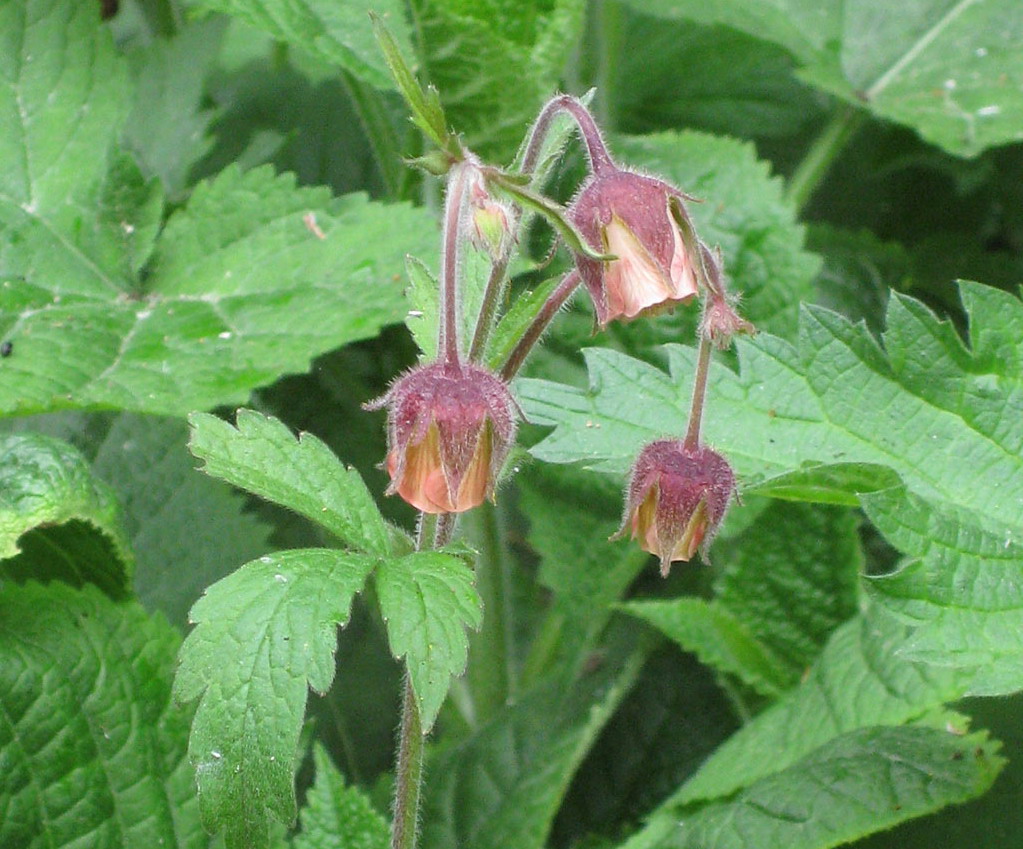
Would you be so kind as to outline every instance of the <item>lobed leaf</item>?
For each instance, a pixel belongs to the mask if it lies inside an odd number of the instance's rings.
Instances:
[[[318,743],[312,750],[315,767],[315,781],[308,794],[306,803],[300,814],[301,831],[291,840],[291,849],[325,849],[340,846],[356,849],[385,849],[389,844],[389,825],[358,788],[346,785],[344,778],[331,761],[328,752]]]
[[[405,658],[410,680],[417,699],[422,726],[425,733],[431,729],[450,686],[450,680],[465,670],[468,651],[467,627],[478,629],[482,620],[482,604],[474,586],[473,570],[458,557],[440,552],[422,551],[404,557],[382,561],[375,575],[375,584],[392,654],[397,658]]]
[[[241,408],[237,413],[235,427],[212,415],[199,413],[190,416],[191,432],[189,447],[193,454],[204,462],[203,471],[296,512],[323,526],[349,547],[372,554],[385,555],[391,550],[386,524],[357,471],[345,467],[324,443],[308,432],[296,439],[280,420]]]
[[[104,274],[82,251],[37,244],[21,268],[23,276],[5,281],[0,333],[14,341],[16,354],[5,361],[0,410],[23,413],[60,409],[109,407],[181,415],[194,409],[246,400],[248,391],[287,372],[306,371],[312,356],[354,340],[375,335],[384,324],[399,320],[405,310],[399,282],[406,251],[413,249],[429,253],[429,213],[403,205],[383,205],[358,194],[332,199],[326,189],[296,188],[294,178],[263,167],[244,174],[235,167],[196,187],[186,207],[172,216],[156,245],[143,292],[124,294],[141,283]],[[46,251],[55,251],[63,266],[41,265]]]
[[[0,434],[0,575],[14,579],[61,580],[80,586],[92,582],[112,597],[121,598],[129,594],[135,562],[120,507],[113,491],[94,475],[85,457],[77,449],[55,438],[34,434]]]
[[[289,824],[296,817],[294,774],[308,687],[324,694],[333,679],[337,626],[347,623],[353,598],[376,563],[375,558],[335,550],[311,549],[289,551],[255,560],[210,587],[192,609],[191,616],[197,624],[182,646],[173,696],[180,702],[199,701],[189,742],[189,756],[196,771],[203,823],[211,831],[224,830],[228,849],[257,849],[268,845],[270,817]]]
[[[145,849],[156,846],[199,849],[209,842],[200,824],[191,770],[186,758],[187,716],[171,703],[171,675],[180,638],[163,620],[149,617],[137,603],[116,603],[88,585],[78,591],[58,581],[47,584],[5,585],[0,594],[0,764],[0,846],[88,846],[97,849]]]

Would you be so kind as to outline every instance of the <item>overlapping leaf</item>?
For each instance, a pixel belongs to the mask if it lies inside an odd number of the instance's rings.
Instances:
[[[171,680],[179,637],[164,621],[149,617],[136,603],[115,603],[90,586],[78,591],[58,581],[48,584],[5,585],[0,595],[0,763],[0,846],[9,847],[86,845],[98,849],[146,849],[157,846],[197,849],[208,846],[208,838],[200,825],[192,773],[186,757],[187,714],[171,703]]]
[[[739,3],[656,0],[652,3],[630,0],[640,11],[674,17],[683,16],[709,23],[722,23],[785,46],[805,67],[801,76],[813,84],[856,103],[865,103],[875,114],[912,126],[926,139],[960,155],[975,155],[985,148],[1021,139],[1023,58],[1017,48],[1023,31],[1015,0],[912,0],[901,5],[896,16],[887,0],[862,0],[853,4],[834,0],[743,0]]]
[[[783,771],[759,781],[729,800],[713,803],[689,813],[660,817],[635,839],[625,843],[625,849],[669,849],[827,849],[896,824],[978,796],[990,787],[1005,761],[996,754],[1000,745],[981,733],[963,737],[938,729],[923,727],[865,728],[842,736]]]
[[[334,550],[293,550],[253,561],[208,589],[190,612],[197,625],[183,644],[173,694],[181,702],[199,701],[189,743],[189,756],[196,770],[203,822],[210,831],[224,830],[228,847],[251,849],[267,845],[271,817],[290,824],[297,814],[293,778],[308,687],[323,694],[333,681],[337,626],[348,621],[352,600],[376,562],[374,558]]]
[[[403,4],[397,0],[347,0],[341,4],[333,0],[303,0],[296,2],[281,0],[202,0],[196,5],[235,16],[283,41],[326,61],[339,66],[378,88],[392,89],[394,85],[373,34],[369,11],[373,11],[385,18],[388,26],[408,56],[409,51],[409,32]]]
[[[50,437],[31,434],[0,435],[0,574],[22,580],[33,578],[40,580],[59,579],[77,585],[94,583],[113,597],[125,597],[131,585],[134,559],[118,502],[112,490],[94,475],[84,456],[71,445]]]
[[[244,409],[238,411],[236,428],[209,414],[193,414],[190,418],[192,432],[189,446],[193,453],[205,462],[203,471],[299,513],[329,530],[341,541],[356,550],[381,555],[388,553],[390,546],[387,527],[358,472],[343,465],[324,443],[312,434],[304,434],[296,439],[281,421]]]
[[[918,302],[902,297],[892,298],[883,352],[867,331],[827,311],[810,308],[804,314],[798,349],[766,335],[740,345],[740,374],[719,367],[712,375],[705,429],[706,438],[732,461],[748,486],[790,498],[858,503],[857,493],[882,490],[900,482],[939,515],[953,515],[967,527],[981,528],[1002,543],[1023,538],[1020,507],[1023,503],[1023,399],[1018,341],[1023,330],[1023,307],[1016,298],[994,289],[964,282],[961,292],[970,317],[971,350],[964,346],[949,323],[939,321]],[[674,378],[627,357],[604,351],[588,352],[593,391],[582,391],[540,381],[519,381],[518,393],[529,416],[539,422],[559,426],[532,451],[540,458],[561,462],[571,461],[622,473],[642,443],[665,433],[667,422],[685,422],[692,351],[672,346],[668,352]],[[998,669],[1012,669],[1012,641],[999,648]],[[1018,673],[998,683],[1002,693],[1023,686]],[[959,657],[963,666],[974,665],[978,655],[964,652]],[[948,583],[951,572],[947,562],[934,573]],[[1007,626],[1019,612],[998,611]],[[912,546],[892,531],[895,545]],[[1004,574],[1005,565],[995,562],[993,575]],[[999,559],[1016,556],[1011,544]],[[957,663],[954,655],[945,655],[944,663]],[[984,622],[999,631],[995,618]]]
[[[475,589],[472,569],[456,556],[440,552],[422,551],[403,557],[382,561],[375,575],[375,583],[392,653],[399,658],[404,657],[418,704],[423,729],[430,730],[447,694],[452,676],[460,675],[465,669],[468,651],[467,626],[478,630],[482,619],[482,605]]]
[[[330,760],[330,756],[322,746],[318,745],[313,748],[316,777],[300,816],[301,830],[291,842],[292,849],[326,849],[333,846],[343,846],[355,849],[384,849],[388,846],[389,830],[387,823],[358,788],[346,786],[344,778]]]

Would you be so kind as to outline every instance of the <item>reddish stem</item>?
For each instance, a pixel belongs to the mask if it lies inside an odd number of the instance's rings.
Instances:
[[[569,95],[560,95],[547,103],[537,118],[532,130],[523,159],[522,171],[527,174],[531,174],[535,168],[545,139],[555,116],[560,112],[568,112],[575,121],[585,142],[593,173],[598,175],[606,171],[616,169],[605,144],[601,133],[588,109],[577,99]]]
[[[581,280],[579,273],[573,269],[564,278],[544,304],[509,355],[501,370],[501,376],[506,380],[511,380],[520,368],[529,352],[542,335],[554,317],[578,286]]]

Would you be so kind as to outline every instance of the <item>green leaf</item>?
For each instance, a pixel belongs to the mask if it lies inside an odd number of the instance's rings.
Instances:
[[[953,671],[905,661],[898,654],[907,630],[871,611],[848,622],[836,630],[802,683],[735,733],[668,802],[669,806],[726,796],[788,766],[840,734],[871,726],[904,724],[963,694],[968,678]]]
[[[487,361],[489,366],[496,370],[503,365],[523,334],[543,307],[560,282],[560,278],[551,278],[539,284],[535,289],[523,291],[515,295],[509,308],[501,317],[494,329],[487,347]]]
[[[1005,762],[997,753],[1000,744],[979,733],[961,737],[944,730],[924,727],[880,728],[864,728],[842,736],[785,770],[761,780],[730,799],[657,821],[656,827],[625,844],[626,849],[681,847],[697,849],[828,849],[901,822],[980,796],[991,786]]]
[[[990,526],[977,515],[939,505],[933,505],[902,488],[882,491],[863,497],[866,514],[891,543],[913,559],[892,575],[873,579],[868,586],[874,598],[915,626],[900,652],[905,659],[950,667],[977,668],[978,674],[969,687],[972,694],[1003,695],[1023,690],[1023,589],[1017,579],[1023,571],[1023,542],[1003,527]]]
[[[804,311],[798,349],[766,334],[739,342],[741,374],[712,366],[704,428],[706,439],[732,462],[745,484],[756,485],[776,475],[821,467],[824,482],[836,482],[827,472],[830,465],[857,463],[862,474],[873,466],[891,468],[912,491],[929,500],[957,506],[1008,528],[1020,528],[1018,505],[1023,497],[1023,398],[1017,389],[1015,341],[1023,331],[1023,307],[1017,298],[987,287],[962,283],[962,294],[971,317],[972,353],[963,346],[948,323],[937,320],[922,304],[901,296],[893,297],[888,316],[887,357],[863,326],[854,326],[832,312],[810,307]],[[695,360],[693,350],[669,345],[667,352],[674,378],[636,360],[607,351],[586,350],[593,390],[583,391],[541,381],[518,380],[516,394],[532,422],[561,425],[531,452],[552,462],[580,461],[586,466],[623,473],[643,443],[664,434],[664,422],[686,421],[689,383]],[[877,475],[874,490],[892,485],[891,473]],[[861,473],[852,495],[867,489]],[[934,457],[956,457],[956,463],[934,463]]]
[[[391,550],[387,527],[358,472],[343,465],[324,443],[312,434],[302,434],[297,440],[283,423],[243,408],[236,413],[236,428],[212,415],[197,413],[189,418],[192,430],[189,446],[193,454],[204,461],[203,471],[296,512],[323,526],[345,544],[357,550],[379,555],[386,555]]]
[[[923,138],[955,154],[973,156],[987,148],[1019,140],[1023,106],[1019,91],[1023,73],[1023,57],[1016,48],[1021,36],[1015,0],[912,0],[900,6],[900,14],[893,17],[887,0],[864,0],[850,5],[836,0],[744,0],[738,3],[655,0],[651,3],[627,0],[646,13],[691,17],[704,22],[723,23],[787,47],[805,66],[801,78],[854,103],[865,103],[875,114],[913,127]]]
[[[300,815],[301,830],[291,841],[291,849],[324,849],[341,846],[351,849],[385,849],[389,844],[389,826],[382,816],[375,810],[367,798],[358,788],[346,786],[344,778],[331,761],[328,752],[318,743],[313,749],[316,778]]]
[[[0,7],[0,69],[6,83],[0,94],[0,227],[22,239],[38,241],[82,263],[82,274],[98,285],[105,283],[103,271],[89,263],[65,235],[77,227],[96,198],[95,190],[107,172],[108,158],[127,111],[127,75],[106,28],[99,26],[98,8],[70,0],[27,0]],[[19,255],[24,246],[8,239],[0,239],[0,259]]]
[[[0,435],[0,574],[12,579],[62,580],[78,586],[92,582],[114,598],[124,597],[129,592],[134,565],[134,559],[117,499],[112,490],[95,477],[87,461],[78,450],[59,440],[35,434]]]
[[[394,84],[373,33],[370,10],[384,19],[404,55],[411,55],[409,33],[403,4],[397,0],[347,0],[341,4],[333,0],[304,0],[300,3],[283,2],[279,0],[198,0],[197,6],[235,16],[279,40],[295,46],[318,58],[340,67],[380,89],[394,89]]]
[[[224,830],[228,849],[257,849],[267,845],[270,817],[291,824],[297,812],[293,779],[308,687],[325,693],[334,677],[337,626],[347,622],[352,601],[376,562],[374,558],[333,550],[294,550],[260,558],[210,587],[190,612],[197,625],[182,646],[173,696],[182,703],[200,699],[189,740],[189,754],[197,775],[203,822],[209,831]]]
[[[405,657],[410,679],[416,696],[424,732],[429,731],[447,694],[451,678],[464,672],[468,650],[467,627],[478,629],[482,620],[482,605],[475,589],[473,570],[457,557],[440,552],[424,551],[401,558],[384,560],[375,574],[375,583],[392,653],[397,658]]]
[[[45,260],[53,245],[36,245],[21,265],[23,276],[5,281],[4,307],[0,314],[0,333],[17,344],[17,355],[5,361],[0,411],[27,413],[74,407],[109,407],[181,415],[198,408],[244,401],[249,391],[285,373],[306,370],[313,355],[370,335],[405,314],[400,282],[405,253],[411,249],[429,255],[433,241],[429,214],[405,205],[383,205],[356,194],[332,199],[326,189],[296,188],[293,178],[261,168],[245,174],[231,167],[213,181],[196,187],[186,207],[170,217],[146,274],[145,295],[126,299],[121,291],[142,284],[95,273],[96,265],[79,250],[60,254],[67,262],[58,269]]]
[[[536,638],[538,642],[533,648],[532,664],[540,663],[544,652],[551,651],[553,659],[567,664],[569,669],[580,667],[596,644],[613,612],[613,607],[649,560],[650,556],[631,545],[610,546],[607,539],[618,527],[619,492],[595,482],[541,468],[529,468],[517,479],[522,509],[529,518],[528,542],[540,559],[539,582],[554,593],[544,631]]]
[[[245,509],[244,498],[219,481],[197,472],[187,450],[188,430],[183,420],[124,414],[111,418],[99,438],[90,448],[95,473],[113,487],[123,506],[124,521],[136,558],[134,585],[136,597],[150,610],[160,610],[177,626],[185,628],[188,610],[207,586],[245,562],[267,552],[270,528]]]
[[[158,846],[199,849],[209,843],[200,825],[191,770],[186,758],[187,717],[172,704],[170,684],[179,637],[160,617],[150,618],[137,603],[115,603],[90,586],[77,590],[57,581],[46,586],[5,584],[0,594],[0,772],[0,846],[88,846],[97,849],[147,849]]]
[[[132,111],[125,126],[124,143],[135,155],[146,176],[158,176],[171,198],[181,198],[189,184],[189,174],[194,165],[202,159],[214,144],[208,130],[216,112],[204,106],[205,86],[221,46],[227,21],[220,17],[211,17],[201,21],[190,22],[171,39],[157,39],[129,53],[128,58],[135,82]]]
[[[799,301],[809,299],[820,261],[804,249],[805,234],[803,226],[797,223],[797,208],[783,196],[783,182],[770,174],[770,164],[757,158],[753,144],[696,132],[665,132],[645,136],[617,137],[612,145],[621,162],[651,171],[705,202],[687,204],[697,232],[708,245],[721,247],[727,276],[733,281],[731,288],[742,293],[742,313],[759,328],[787,337],[795,333]],[[663,323],[662,342],[678,338],[678,321]]]
[[[562,676],[546,679],[511,703],[472,736],[439,752],[428,764],[423,813],[422,844],[425,849],[447,849],[454,846],[470,846],[474,849],[540,849],[547,845],[547,834],[574,773],[638,675],[645,653],[625,644],[614,649],[597,670],[575,682]]]
[[[567,58],[567,45],[574,43],[582,29],[584,5],[580,0],[505,2],[466,3],[461,0],[414,0],[412,7],[426,77],[438,88],[449,122],[463,136],[467,146],[485,159],[498,162],[510,162],[525,130],[546,99],[554,93]]]
[[[761,694],[775,696],[784,691],[789,683],[789,670],[725,605],[715,601],[710,602],[697,598],[686,597],[671,600],[631,602],[621,605],[621,609],[648,622],[677,643],[685,650],[695,653],[703,663],[722,673],[734,675]]]

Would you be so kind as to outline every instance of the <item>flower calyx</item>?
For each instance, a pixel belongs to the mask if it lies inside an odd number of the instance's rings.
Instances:
[[[388,449],[386,467],[391,479],[387,494],[397,494],[417,509],[432,514],[465,512],[492,497],[498,474],[514,441],[517,424],[517,406],[505,382],[487,370],[473,364],[436,362],[414,368],[396,380],[385,395],[365,405],[366,409],[374,410],[386,407],[388,411]]]
[[[621,528],[610,539],[621,538],[628,529],[641,548],[659,557],[661,575],[667,577],[672,561],[689,561],[698,550],[706,559],[706,552],[736,491],[734,474],[728,462],[719,454],[704,445],[688,446],[683,440],[661,439],[645,445],[634,463],[626,491],[626,501]]]

